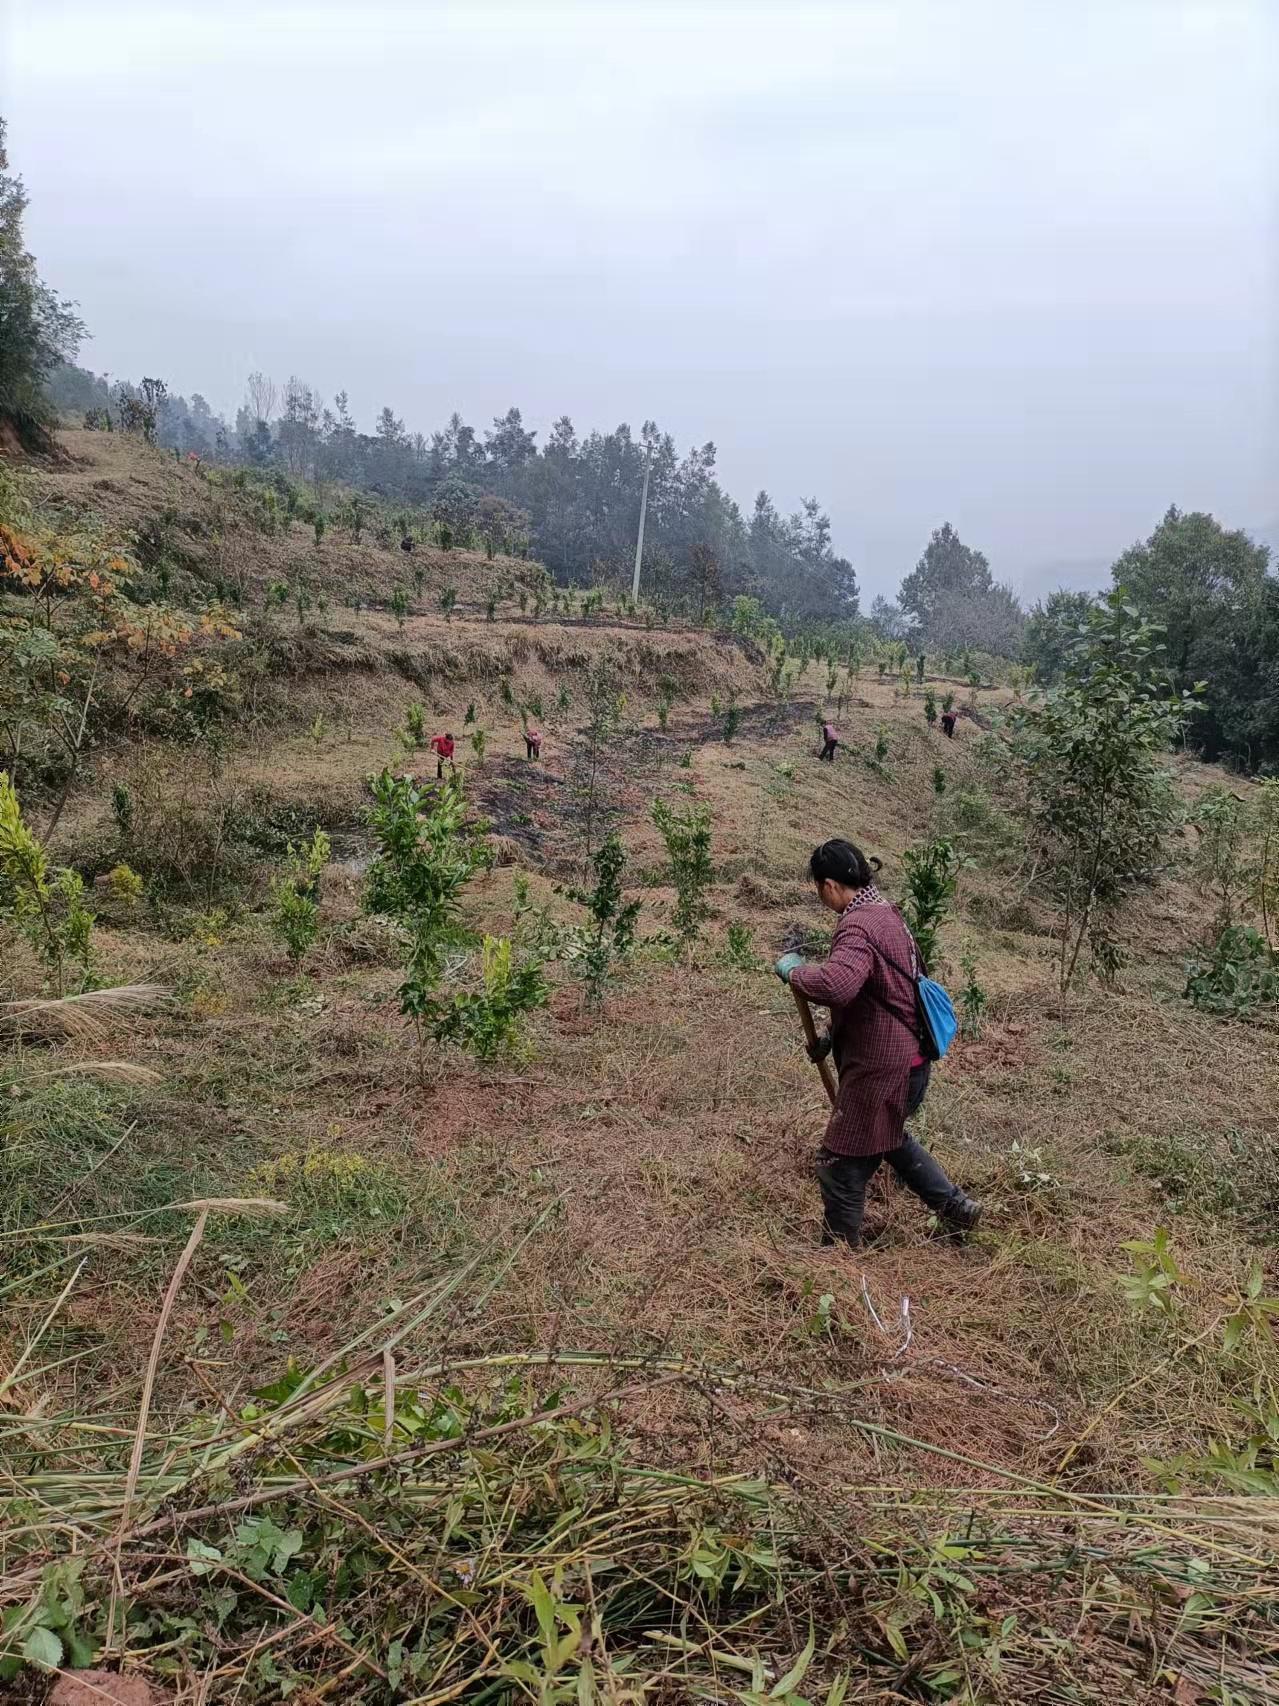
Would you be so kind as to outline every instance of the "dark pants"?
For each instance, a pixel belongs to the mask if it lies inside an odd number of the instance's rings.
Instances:
[[[903,1144],[890,1152],[864,1156],[846,1156],[823,1148],[817,1154],[816,1173],[824,1204],[824,1242],[842,1239],[856,1248],[860,1243],[866,1188],[882,1162],[889,1164],[900,1181],[940,1216],[963,1199],[963,1193],[951,1182],[936,1159],[907,1132]],[[906,1117],[916,1112],[926,1095],[931,1069],[927,1063],[910,1071]]]
[[[838,743],[834,740],[828,740],[824,742],[822,750],[819,755],[819,760],[833,762],[836,748]]]
[[[536,742],[529,740],[526,736],[526,759],[530,761],[540,757],[540,742]]]

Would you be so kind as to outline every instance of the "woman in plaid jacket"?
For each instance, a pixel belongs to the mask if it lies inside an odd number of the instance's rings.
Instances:
[[[860,1246],[866,1187],[882,1161],[948,1225],[962,1231],[976,1226],[981,1207],[951,1182],[937,1160],[905,1130],[905,1121],[923,1103],[931,1068],[922,1050],[916,1007],[916,979],[923,968],[913,939],[898,910],[884,899],[874,884],[872,863],[848,841],[831,840],[814,850],[809,868],[822,904],[841,915],[826,959],[821,965],[807,965],[798,954],[788,954],[777,962],[777,974],[811,1001],[831,1009],[830,1033],[818,1048],[833,1053],[839,1080],[838,1096],[818,1154],[816,1171],[824,1202],[823,1242]]]

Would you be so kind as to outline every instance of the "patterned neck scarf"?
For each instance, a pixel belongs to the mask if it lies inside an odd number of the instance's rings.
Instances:
[[[848,912],[869,905],[882,903],[883,898],[873,881],[856,893],[845,909]]]

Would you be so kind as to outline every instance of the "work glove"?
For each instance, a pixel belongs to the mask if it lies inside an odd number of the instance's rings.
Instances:
[[[813,1043],[805,1045],[805,1052],[811,1062],[817,1063],[827,1058],[831,1053],[833,1045],[831,1036],[828,1031],[819,1035]]]
[[[799,953],[791,952],[782,956],[775,964],[775,972],[782,981],[789,985],[792,972],[805,963],[803,956]]]

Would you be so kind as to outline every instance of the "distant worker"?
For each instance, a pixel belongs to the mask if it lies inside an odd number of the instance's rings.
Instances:
[[[861,1246],[865,1189],[883,1161],[950,1231],[965,1232],[977,1225],[982,1208],[950,1180],[937,1160],[905,1129],[905,1121],[922,1105],[931,1071],[921,1038],[916,1005],[916,977],[923,966],[914,939],[897,909],[876,889],[873,868],[878,866],[847,840],[827,840],[811,854],[810,871],[820,903],[840,915],[826,961],[808,965],[799,954],[787,953],[776,964],[777,975],[809,1000],[831,1009],[830,1031],[808,1050],[814,1060],[833,1052],[839,1091],[815,1163],[824,1209],[822,1243]]]
[[[525,728],[524,735],[527,760],[532,761],[540,758],[542,735],[538,729],[530,726]]]
[[[953,710],[942,713],[941,720],[942,728],[947,738],[954,739],[957,715]]]
[[[819,756],[819,760],[833,762],[836,749],[839,743],[838,733],[829,721],[822,723],[822,734],[823,746]]]
[[[443,780],[444,765],[447,761],[452,774],[456,775],[456,769],[454,760],[455,742],[452,732],[432,737],[429,749],[437,755],[437,780]]]

